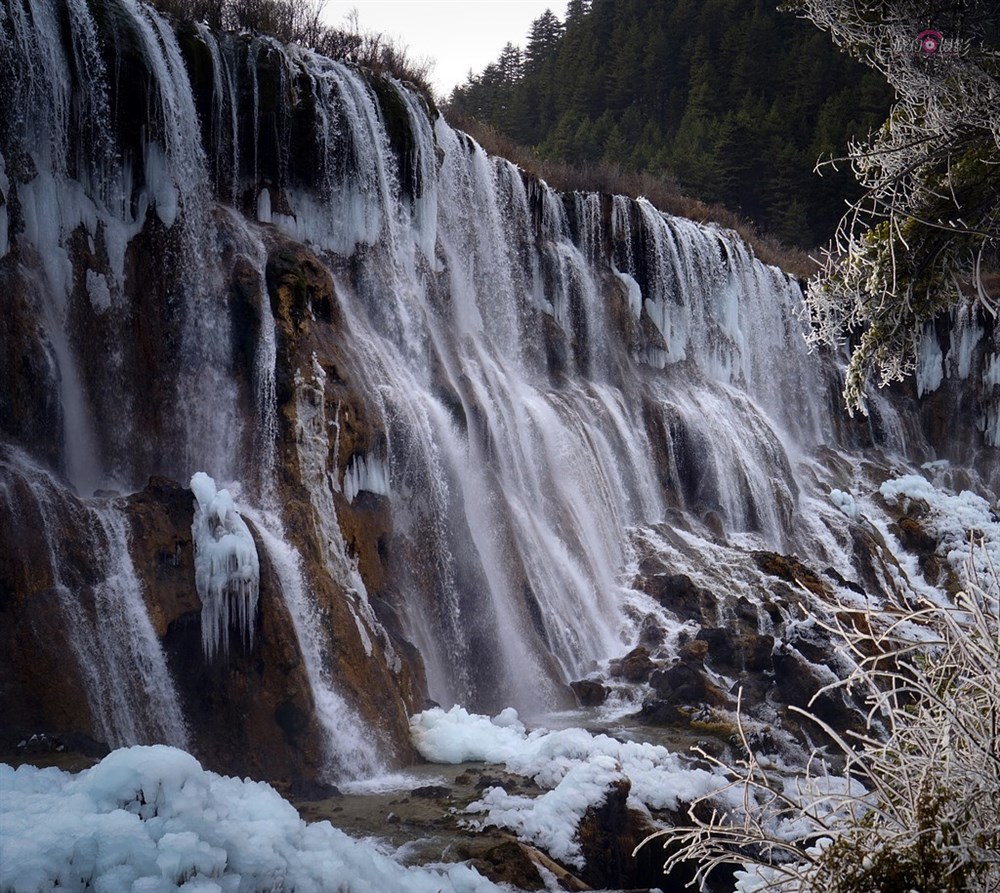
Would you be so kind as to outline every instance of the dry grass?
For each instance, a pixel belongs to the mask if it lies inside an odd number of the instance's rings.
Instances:
[[[490,153],[510,160],[530,174],[546,181],[550,186],[561,191],[586,191],[625,195],[635,198],[644,197],[660,210],[673,215],[707,223],[714,223],[737,232],[752,248],[758,258],[804,280],[819,270],[819,263],[804,250],[784,244],[775,238],[760,232],[753,223],[721,205],[706,203],[684,194],[674,181],[645,173],[629,173],[617,166],[601,163],[578,166],[540,159],[533,150],[517,144],[490,126],[446,109],[446,116],[451,123],[471,136]]]
[[[324,24],[323,15],[327,0],[151,0],[154,7],[180,20],[203,21],[216,30],[246,30],[269,35],[284,43],[294,43],[311,48],[326,56],[390,75],[413,85],[431,99],[432,93],[429,79],[432,62],[427,59],[413,60],[405,44],[379,33],[361,29],[356,9],[350,14],[344,28],[335,28]]]

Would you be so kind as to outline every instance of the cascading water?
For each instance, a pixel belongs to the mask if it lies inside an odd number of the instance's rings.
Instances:
[[[62,482],[18,451],[3,447],[0,451],[0,488],[5,502],[25,524],[37,524],[44,533],[48,553],[45,561],[69,635],[69,643],[77,665],[84,677],[91,715],[102,740],[113,746],[141,743],[166,742],[182,748],[189,745],[189,735],[162,648],[149,617],[141,585],[130,555],[128,522],[114,499],[104,498],[81,501],[68,492]],[[91,567],[84,570],[69,552],[83,548]]]
[[[697,560],[697,542],[815,554],[849,577],[851,563],[842,516],[826,497],[832,477],[810,454],[841,431],[826,399],[839,391],[835,364],[807,353],[797,284],[756,260],[734,234],[664,215],[646,201],[578,193],[563,196],[459,134],[404,85],[264,38],[169,22],[137,0],[101,0],[100,22],[85,1],[25,0],[0,9],[0,70],[16,101],[0,115],[0,269],[39,310],[41,332],[32,334],[39,405],[58,405],[60,456],[39,458],[31,487],[67,491],[46,460],[85,494],[110,482],[134,490],[155,474],[188,481],[196,470],[243,484],[238,510],[253,522],[282,590],[334,764],[348,775],[379,772],[384,762],[336,667],[352,645],[388,688],[405,686],[406,665],[424,666],[430,698],[480,709],[542,710],[566,702],[567,685],[635,644],[642,619],[631,584],[634,539],[661,540],[679,563]],[[981,327],[969,320],[945,353],[927,348],[920,385],[928,391],[946,371],[997,386],[996,364],[976,369]],[[921,437],[886,400],[875,400],[879,444],[890,453]],[[124,550],[125,533],[97,503],[85,505],[101,555]],[[348,621],[334,629],[310,573],[333,579]],[[179,734],[180,718],[154,733],[116,718],[108,740]],[[102,625],[137,637],[140,601],[100,596],[129,614],[131,626]],[[27,422],[3,430],[4,441],[33,450]],[[220,610],[206,632],[206,651],[228,624]],[[96,714],[105,710],[97,670],[88,684]],[[155,691],[156,662],[147,655],[144,688]],[[679,528],[674,539],[649,530],[668,519]],[[257,602],[238,591],[250,630]],[[106,572],[131,587],[127,571]],[[174,715],[161,691],[158,710]]]

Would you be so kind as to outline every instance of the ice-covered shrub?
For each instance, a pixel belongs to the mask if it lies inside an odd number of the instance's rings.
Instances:
[[[826,754],[798,778],[759,759],[743,739],[745,759],[725,768],[732,778],[727,791],[741,790],[743,808],[738,812],[713,809],[718,793],[698,799],[690,809],[691,825],[654,834],[670,849],[666,869],[691,860],[699,864],[699,882],[722,863],[739,864],[737,890],[791,893],[983,893],[1000,890],[1000,624],[998,620],[999,575],[992,564],[984,575],[970,558],[963,590],[950,603],[902,595],[877,610],[843,608],[830,628],[857,663],[855,671],[839,684],[864,694],[869,708],[867,733],[841,735],[812,715],[828,739]]]

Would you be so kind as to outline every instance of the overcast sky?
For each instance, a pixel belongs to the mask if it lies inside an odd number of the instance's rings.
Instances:
[[[495,60],[508,41],[523,48],[532,21],[549,7],[561,20],[565,13],[566,0],[328,0],[324,12],[327,22],[333,26],[342,25],[349,12],[356,7],[362,30],[379,32],[396,37],[408,48],[408,54],[416,60],[428,57],[435,62],[431,75],[432,83],[437,93],[447,96],[455,85],[464,81],[470,69],[478,74],[490,62]]]

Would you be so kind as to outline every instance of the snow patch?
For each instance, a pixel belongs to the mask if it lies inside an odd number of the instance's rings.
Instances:
[[[721,775],[691,766],[687,761],[663,747],[647,743],[620,741],[603,734],[596,735],[579,728],[528,731],[513,708],[508,708],[492,718],[474,714],[457,705],[446,712],[436,707],[411,718],[411,735],[419,753],[432,762],[453,764],[475,761],[503,764],[511,772],[531,778],[547,792],[536,798],[511,795],[501,788],[490,788],[468,810],[486,815],[475,824],[505,827],[548,850],[552,855],[578,866],[582,856],[574,833],[587,808],[603,802],[611,785],[626,778],[631,782],[630,803],[658,809],[673,809],[702,795],[719,790],[726,782]]]
[[[101,274],[88,269],[86,273],[86,288],[91,307],[97,311],[104,311],[109,309],[113,303],[108,283],[105,277]]]
[[[829,495],[830,501],[844,514],[853,520],[857,520],[859,516],[859,510],[855,498],[852,494],[836,489],[832,489]]]
[[[401,893],[500,893],[500,889],[466,865],[456,864],[436,870],[402,866],[365,841],[356,841],[326,822],[306,824],[288,802],[266,783],[220,776],[204,770],[194,757],[178,749],[157,745],[116,750],[97,765],[76,775],[49,768],[0,766],[0,889],[21,891],[47,889],[128,890],[159,893],[176,890],[222,893],[257,890],[341,891],[345,893],[391,890]]]
[[[990,565],[1000,564],[1000,524],[995,519],[988,500],[968,490],[955,495],[937,487],[920,475],[905,475],[881,484],[880,492],[890,505],[900,504],[905,511],[909,500],[920,500],[928,505],[930,511],[920,522],[939,543],[937,552],[946,558],[961,579],[966,575],[970,560],[974,561],[978,572],[986,575]]]

